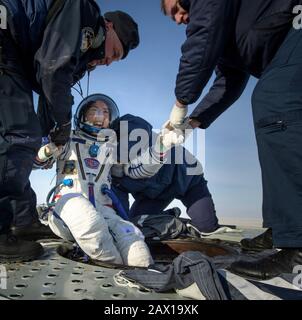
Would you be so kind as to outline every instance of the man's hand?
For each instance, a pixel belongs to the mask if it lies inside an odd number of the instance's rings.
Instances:
[[[192,129],[199,128],[201,124],[202,123],[195,119],[189,119],[189,125],[190,125]]]
[[[172,109],[169,120],[171,126],[175,127],[173,128],[178,128],[182,125],[184,121],[188,111],[188,107],[183,105],[178,102],[176,102]]]
[[[71,132],[71,122],[68,122],[68,123],[61,125],[57,125],[51,130],[49,135],[52,143],[53,142],[56,146],[64,146],[69,140]]]

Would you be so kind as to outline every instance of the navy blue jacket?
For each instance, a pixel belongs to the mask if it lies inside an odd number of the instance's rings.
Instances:
[[[171,161],[163,166],[155,176],[147,179],[132,179],[126,176],[119,178],[113,177],[112,183],[114,187],[118,187],[132,194],[135,198],[136,194],[143,194],[150,199],[165,199],[178,198],[184,196],[189,189],[198,184],[204,179],[202,173],[195,175],[187,175],[187,168],[196,168],[202,165],[189,153],[189,151],[179,146],[180,151],[176,152],[174,147],[171,151]],[[144,129],[148,134],[150,138],[149,145],[150,146],[152,142],[152,134],[156,134],[152,130],[151,124],[139,117],[134,116],[130,114],[127,114],[122,117],[114,124],[113,129],[117,132],[117,136],[119,140],[118,150],[120,149],[121,141],[123,137],[127,139],[132,130],[139,129]],[[119,125],[121,121],[128,121],[128,136],[125,134],[120,136]],[[139,141],[129,141],[128,146],[128,150],[129,150]],[[177,164],[177,163],[185,162],[182,164]],[[176,162],[175,159],[179,159]],[[185,152],[187,153],[185,157]]]
[[[34,90],[43,97],[55,121],[59,124],[65,123],[70,120],[73,101],[71,93],[71,88],[84,74],[87,69],[87,63],[95,59],[101,59],[104,55],[104,44],[97,49],[83,50],[82,44],[84,28],[90,28],[96,34],[105,25],[98,6],[94,0],[65,0],[59,10],[46,25],[46,20],[48,12],[55,0],[0,0],[3,5],[8,9],[9,16],[8,21],[9,33],[19,50],[20,54],[17,58],[11,55],[9,50],[4,46],[5,61],[8,68],[16,69],[16,65],[19,63],[31,83]]]
[[[292,12],[295,5],[302,4],[302,0],[182,0],[183,6],[189,13],[189,21],[186,31],[187,39],[182,47],[182,54],[175,92],[177,99],[184,104],[191,104],[197,101],[215,69],[217,78],[209,92],[192,113],[190,117],[194,118],[201,122],[201,128],[206,128],[223,112],[239,98],[246,86],[250,75],[254,76],[259,78],[274,56],[292,26],[294,16]]]

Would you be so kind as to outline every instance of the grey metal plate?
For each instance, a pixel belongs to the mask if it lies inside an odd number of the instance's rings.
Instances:
[[[31,262],[9,264],[5,265],[8,277],[6,290],[0,289],[0,299],[29,300],[129,300],[188,300],[175,293],[168,294],[164,293],[146,292],[137,288],[121,287],[116,284],[112,277],[121,270],[104,268],[85,264],[66,259],[57,254],[56,249],[64,241],[51,241],[41,242],[45,250],[44,255],[38,260]]]
[[[121,270],[94,266],[73,261],[60,256],[57,252],[57,247],[65,242],[62,240],[46,240],[41,242],[45,251],[44,255],[38,260],[32,262],[9,264],[5,265],[8,277],[6,290],[0,288],[0,300],[10,299],[21,300],[127,300],[188,300],[175,293],[166,293],[146,292],[137,288],[122,287],[117,285],[114,280],[113,276]],[[253,237],[263,232],[263,229],[243,229],[243,233],[234,233],[213,235],[206,238],[210,239],[218,239],[238,242],[244,237]]]

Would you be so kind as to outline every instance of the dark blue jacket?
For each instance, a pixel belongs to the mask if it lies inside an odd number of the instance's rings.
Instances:
[[[83,76],[87,68],[87,63],[95,59],[101,59],[104,55],[104,44],[97,49],[82,50],[83,30],[90,28],[96,34],[105,25],[97,3],[93,0],[65,0],[46,25],[46,19],[49,11],[55,0],[0,0],[3,5],[8,9],[9,16],[8,20],[9,34],[20,52],[17,57],[4,45],[3,49],[5,58],[6,67],[25,74],[31,82],[33,90],[43,96],[55,121],[61,124],[70,120],[73,101],[71,90],[72,85]],[[20,65],[19,69],[15,66]]]
[[[215,69],[217,78],[209,92],[190,116],[201,122],[201,128],[206,128],[223,112],[239,98],[246,86],[250,74],[259,78],[274,56],[292,26],[294,16],[292,12],[295,5],[302,4],[302,0],[182,0],[183,7],[189,12],[189,21],[186,31],[187,39],[182,47],[182,54],[175,92],[178,100],[184,104],[191,104],[197,101]]]
[[[200,183],[200,181],[204,179],[202,173],[195,175],[188,175],[187,168],[201,168],[201,164],[185,149],[180,146],[177,153],[174,147],[171,151],[171,161],[163,166],[155,176],[147,179],[132,179],[126,176],[122,178],[113,178],[113,186],[121,188],[132,194],[135,199],[136,194],[143,194],[150,199],[165,199],[178,198],[184,196],[188,189]],[[128,114],[119,119],[114,125],[113,129],[117,132],[117,136],[119,139],[118,151],[121,145],[123,137],[127,139],[132,130],[139,129],[145,129],[150,138],[149,145],[150,147],[152,140],[152,126],[145,119]],[[120,135],[119,126],[121,121],[128,121],[128,137],[126,134]],[[129,150],[139,141],[129,141],[128,146],[128,150]],[[183,164],[176,164],[184,162]]]

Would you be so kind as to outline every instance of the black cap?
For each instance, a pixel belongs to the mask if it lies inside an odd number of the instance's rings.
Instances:
[[[136,22],[127,13],[120,11],[115,11],[113,12],[108,12],[104,14],[104,18],[108,21],[112,22],[117,35],[122,43],[124,51],[123,59],[126,57],[131,49],[135,49],[139,44],[139,37],[138,26]]]

